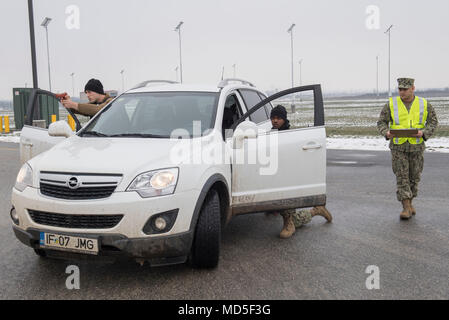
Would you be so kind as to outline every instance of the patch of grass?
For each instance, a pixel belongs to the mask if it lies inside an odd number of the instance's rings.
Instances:
[[[339,135],[358,136],[379,136],[379,134],[376,127],[357,127],[353,126],[355,127],[326,127],[326,133],[328,137],[331,136]]]

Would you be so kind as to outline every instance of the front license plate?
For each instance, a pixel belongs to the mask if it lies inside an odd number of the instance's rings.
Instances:
[[[49,247],[60,250],[72,251],[85,253],[92,254],[98,254],[98,239],[80,237],[65,235],[56,234],[52,233],[40,232],[40,247]]]

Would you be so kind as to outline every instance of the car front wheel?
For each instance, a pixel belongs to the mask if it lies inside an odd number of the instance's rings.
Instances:
[[[195,231],[195,235],[191,251],[190,261],[193,266],[197,268],[213,268],[217,266],[219,257],[221,234],[220,198],[218,194],[215,190],[211,190],[206,197],[200,212]]]

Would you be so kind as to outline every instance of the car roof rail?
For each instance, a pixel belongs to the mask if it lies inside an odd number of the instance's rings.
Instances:
[[[175,84],[179,83],[179,82],[168,80],[146,80],[148,81],[144,81],[138,84],[131,89],[136,89],[140,88],[145,87],[149,84],[158,84],[156,83],[163,84]]]
[[[222,88],[229,84],[229,83],[234,82],[240,82],[240,83],[254,87],[256,87],[250,82],[242,79],[234,78],[228,78],[221,80],[219,84],[218,85],[219,88]]]

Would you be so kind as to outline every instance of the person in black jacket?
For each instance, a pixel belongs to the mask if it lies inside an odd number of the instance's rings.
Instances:
[[[279,212],[282,216],[284,220],[284,225],[282,230],[280,234],[280,237],[285,239],[291,237],[295,233],[296,229],[307,223],[311,221],[313,216],[319,215],[325,218],[328,222],[332,222],[332,217],[328,210],[323,206],[317,206],[309,210],[301,210],[297,212],[296,209],[291,209],[283,210]],[[290,129],[290,124],[287,118],[287,111],[282,105],[278,105],[271,110],[270,118],[272,123],[272,130],[277,130],[281,131]]]

